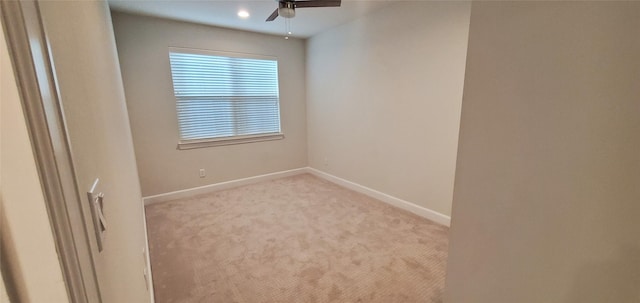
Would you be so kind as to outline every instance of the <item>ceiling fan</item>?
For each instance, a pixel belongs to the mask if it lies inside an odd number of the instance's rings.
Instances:
[[[279,16],[286,18],[293,18],[295,15],[295,9],[298,8],[328,7],[341,7],[341,0],[297,0],[299,1],[291,0],[278,0],[278,8],[265,20],[268,22],[275,20]]]

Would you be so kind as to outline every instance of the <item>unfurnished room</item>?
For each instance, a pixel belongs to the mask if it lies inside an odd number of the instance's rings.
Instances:
[[[285,302],[568,303],[640,303],[640,1],[504,1],[206,0],[2,1],[2,111],[0,245],[2,277],[0,302],[219,302],[258,303]]]

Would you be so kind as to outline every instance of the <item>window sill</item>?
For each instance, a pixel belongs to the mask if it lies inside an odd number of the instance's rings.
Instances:
[[[267,141],[279,140],[284,139],[284,133],[273,133],[271,134],[254,135],[246,136],[241,136],[220,138],[212,139],[198,140],[182,141],[178,143],[177,150],[185,150],[218,146],[241,144],[258,142]]]

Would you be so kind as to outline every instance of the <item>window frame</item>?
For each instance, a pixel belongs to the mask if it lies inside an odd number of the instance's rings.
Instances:
[[[282,119],[280,97],[280,66],[278,58],[274,56],[261,55],[248,53],[233,52],[209,50],[169,46],[167,54],[171,84],[171,91],[174,101],[174,107],[176,111],[176,118],[178,133],[178,139],[177,150],[185,150],[217,146],[221,146],[250,143],[278,140],[285,138],[282,128]],[[175,53],[192,54],[210,56],[217,56],[235,58],[269,60],[276,62],[278,85],[278,122],[280,131],[278,132],[243,135],[220,137],[215,137],[199,139],[191,139],[183,140],[180,134],[180,127],[179,116],[177,108],[178,97],[175,93],[174,82],[170,57],[170,53]]]

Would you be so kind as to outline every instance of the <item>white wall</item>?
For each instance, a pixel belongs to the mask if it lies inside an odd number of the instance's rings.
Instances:
[[[304,41],[299,39],[286,40],[280,37],[161,19],[114,12],[114,26],[120,58],[143,194],[147,196],[231,180],[307,166],[304,46]],[[176,111],[168,55],[169,46],[266,55],[279,57],[281,124],[285,139],[273,141],[185,150],[176,150],[179,137]],[[199,178],[199,168],[207,170],[207,178]]]
[[[612,302],[625,303],[640,302],[640,2],[473,2],[453,211],[445,302],[454,303],[514,302],[581,303]]]
[[[130,129],[109,9],[105,1],[42,1],[41,6],[44,26],[48,34],[65,117],[68,130],[78,186],[81,193],[88,191],[96,178],[100,178],[99,189],[105,193],[104,210],[108,225],[105,242],[104,251],[98,254],[96,245],[92,245],[99,282],[104,302],[150,302],[150,295],[146,288],[143,273],[146,263],[142,253],[145,242],[141,196]],[[92,225],[88,222],[90,229],[89,236],[93,239]],[[40,302],[54,302],[49,299]]]
[[[470,4],[466,2],[437,2],[400,1],[362,18],[314,36],[307,43],[307,101],[309,166],[450,216],[452,197],[470,11]]]
[[[3,265],[9,266],[2,271],[10,270],[18,302],[69,302],[56,249],[31,145],[11,63],[4,34],[4,30],[0,30],[0,103],[0,238],[0,242]],[[1,303],[5,301],[0,297]]]

